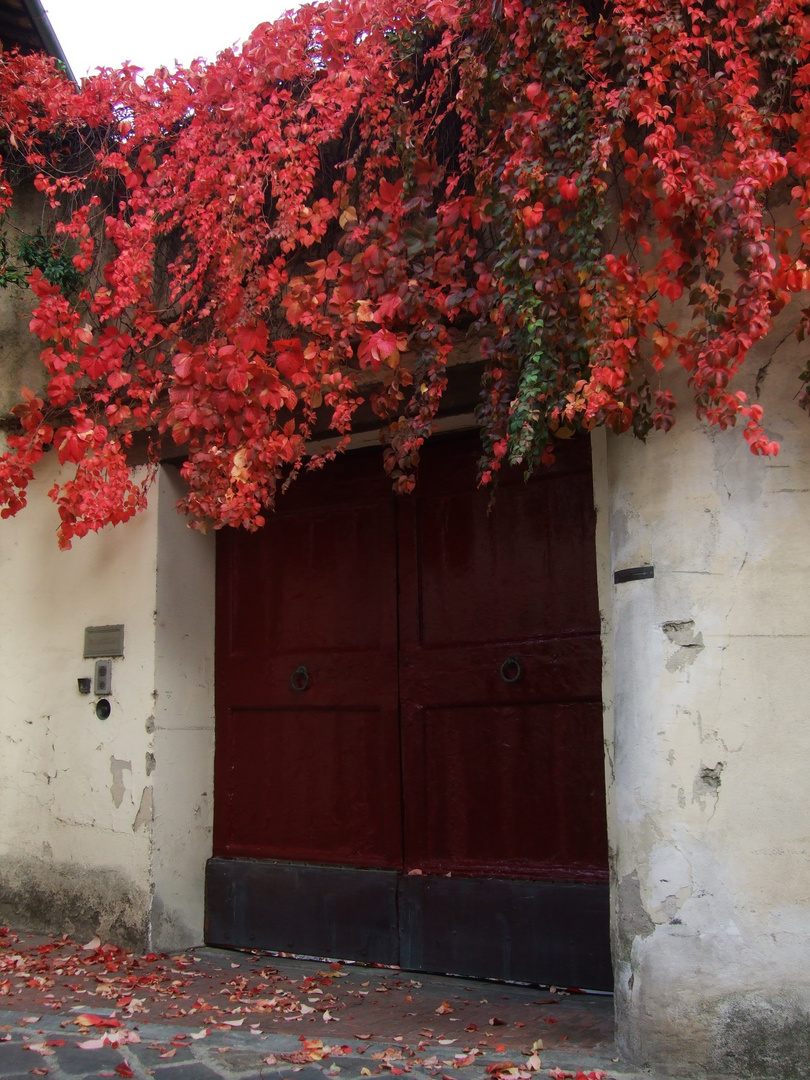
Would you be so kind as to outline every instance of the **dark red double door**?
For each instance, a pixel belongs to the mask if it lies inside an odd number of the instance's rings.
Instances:
[[[475,483],[476,440],[466,437],[438,442],[425,450],[415,496],[394,499],[376,452],[353,454],[294,485],[265,529],[254,535],[222,533],[218,547],[217,718],[214,857],[208,866],[207,939],[213,943],[400,964],[406,968],[604,988],[610,985],[599,622],[595,581],[594,523],[589,448],[585,442],[566,445],[556,466],[527,485],[516,475],[502,485],[492,512]]]

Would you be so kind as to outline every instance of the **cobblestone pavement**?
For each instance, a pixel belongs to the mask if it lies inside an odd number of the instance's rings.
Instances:
[[[173,1025],[146,1023],[127,1025],[126,1036],[140,1041],[89,1049],[80,1048],[81,1041],[67,1032],[53,1015],[21,1026],[20,1015],[0,1010],[0,1026],[11,1038],[0,1045],[0,1075],[5,1080],[30,1080],[31,1075],[45,1076],[52,1080],[74,1080],[81,1077],[135,1077],[142,1080],[152,1076],[166,1080],[192,1080],[280,1078],[318,1080],[326,1076],[346,1080],[375,1075],[409,1075],[417,1080],[451,1075],[460,1079],[488,1076],[545,1076],[557,1066],[573,1076],[578,1069],[601,1069],[616,1077],[610,1057],[601,1052],[541,1052],[542,1070],[530,1072],[525,1066],[532,1060],[527,1056],[485,1051],[465,1065],[467,1043],[460,1041],[449,1047],[434,1044],[421,1050],[391,1040],[360,1043],[349,1036],[345,1044],[340,1036],[302,1038],[285,1033],[214,1032],[202,1039],[191,1039],[199,1031],[189,1031]]]
[[[643,1076],[623,1069],[612,1042],[612,998],[367,967],[203,948],[179,954],[138,956],[96,942],[81,947],[68,939],[19,938],[0,934],[0,1077],[4,1080],[28,1080],[32,1075],[61,1080],[96,1077],[177,1080],[274,1080],[314,1080],[328,1075],[340,1080],[387,1074],[454,1080],[529,1080],[552,1075],[602,1072],[618,1079]]]

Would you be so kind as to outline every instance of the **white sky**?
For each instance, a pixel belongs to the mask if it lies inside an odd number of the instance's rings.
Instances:
[[[273,20],[285,10],[298,6],[300,0],[135,0],[131,3],[119,0],[42,0],[50,22],[76,77],[81,78],[99,66],[118,67],[127,60],[151,73],[158,66],[175,67],[175,61],[185,65],[198,56],[212,61],[220,51],[244,40],[259,23]]]

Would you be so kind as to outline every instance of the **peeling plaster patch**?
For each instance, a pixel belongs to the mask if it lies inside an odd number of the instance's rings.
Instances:
[[[120,807],[122,803],[126,789],[123,778],[123,773],[125,769],[131,772],[132,768],[131,762],[115,758],[111,755],[110,762],[110,770],[112,777],[112,783],[110,787],[111,796],[116,809]]]
[[[653,851],[648,881],[649,891],[649,908],[652,921],[659,925],[672,921],[693,893],[693,885],[691,867],[688,860],[679,849],[671,845],[660,844]]]
[[[676,917],[678,913],[686,902],[691,898],[693,890],[691,884],[682,887],[669,894],[659,906],[653,911],[653,921],[657,924],[671,923],[675,925],[681,925],[682,920]]]
[[[146,775],[150,776],[155,769],[156,763],[155,755],[153,753],[147,752],[145,758],[145,767]]]
[[[617,891],[620,960],[629,961],[633,944],[636,938],[647,938],[655,929],[655,924],[644,906],[641,896],[641,889],[637,871],[633,871],[622,878]]]
[[[695,633],[694,629],[695,625],[693,619],[683,621],[670,621],[662,624],[662,629],[669,641],[678,647],[666,662],[666,669],[671,672],[682,669],[694,662],[699,654],[705,647],[701,632]]]
[[[150,715],[147,719],[145,725],[145,729],[148,734],[152,734],[155,730],[155,719],[154,715]]]
[[[153,789],[151,785],[143,788],[139,807],[132,826],[133,832],[137,832],[139,828],[153,820]]]
[[[721,784],[721,776],[726,763],[721,761],[716,763],[715,767],[702,766],[693,784],[693,802],[697,802],[702,810],[706,808],[706,798],[712,797],[716,802],[719,796],[719,791]]]
[[[772,1078],[780,1080],[797,1080],[807,1076],[807,1063],[810,1058],[810,1013],[801,1000],[787,995],[767,1000],[748,995],[734,998],[726,1003],[718,1018],[713,1065],[723,1072],[746,1078]]]
[[[698,782],[705,786],[708,790],[716,792],[720,788],[721,782],[721,775],[725,766],[725,762],[718,762],[712,769],[704,765],[699,772]]]

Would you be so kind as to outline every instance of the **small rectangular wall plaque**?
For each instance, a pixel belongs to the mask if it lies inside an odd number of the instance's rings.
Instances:
[[[84,658],[115,657],[122,657],[124,653],[124,624],[103,626],[86,627],[84,637]]]
[[[649,579],[654,577],[654,567],[650,564],[616,571],[614,574],[614,583],[617,584],[636,580]]]

